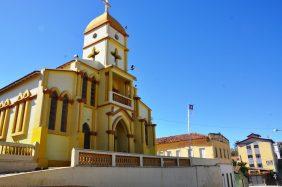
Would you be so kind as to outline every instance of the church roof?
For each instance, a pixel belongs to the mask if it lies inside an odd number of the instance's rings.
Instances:
[[[30,73],[19,79],[4,87],[0,89],[0,94],[5,91],[11,88],[12,88],[17,85],[21,83],[26,80],[38,75],[40,75],[40,71],[34,71]]]
[[[120,23],[107,12],[104,13],[98,17],[94,19],[90,22],[86,28],[84,33],[86,34],[90,32],[96,28],[101,26],[105,24],[110,24],[112,27],[125,36],[129,36],[128,35],[125,30]]]

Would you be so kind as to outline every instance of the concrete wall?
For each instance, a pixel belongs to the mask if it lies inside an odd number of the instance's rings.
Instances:
[[[0,186],[60,186],[67,185],[88,186],[111,187],[111,186],[118,187],[145,187],[171,187],[175,186],[180,187],[221,187],[222,185],[220,173],[220,168],[216,166],[205,167],[201,166],[196,167],[180,168],[120,168],[116,167],[108,168],[86,167],[64,168],[41,171],[19,174],[0,176]]]
[[[233,165],[229,164],[219,164],[221,172],[221,173],[223,184],[224,187],[230,187],[235,186],[235,178],[234,174]]]
[[[34,161],[30,160],[31,161],[21,160],[0,160],[0,174],[2,173],[6,173],[17,172],[19,171],[19,167],[21,172],[26,171],[32,171],[36,169],[37,165],[38,164]],[[4,186],[2,185],[1,184],[1,180],[0,182],[0,186]]]

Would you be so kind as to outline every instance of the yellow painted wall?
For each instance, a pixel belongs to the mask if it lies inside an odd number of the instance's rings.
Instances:
[[[65,136],[56,135],[52,134],[48,134],[47,136],[47,140],[46,157],[48,160],[67,161],[70,160],[70,154],[71,150],[69,146],[69,137]]]
[[[205,149],[205,153],[204,158],[215,158],[220,159],[221,163],[229,163],[231,162],[230,149],[229,144],[228,144],[221,142],[210,140],[212,141],[206,142],[203,141],[195,143],[198,145],[194,145],[190,146],[186,144],[186,146],[184,146],[180,143],[170,144],[165,144],[157,145],[158,154],[161,155],[167,155],[167,151],[171,151],[172,153],[171,157],[172,156],[177,156],[176,154],[177,150],[180,150],[180,157],[188,157],[188,149],[192,148],[193,152],[193,153],[192,157],[196,157],[199,158],[200,156],[200,148],[204,148]],[[216,157],[215,150],[215,148],[223,150],[222,151],[222,156],[221,158],[218,150],[218,157]],[[223,149],[226,153],[224,158]]]

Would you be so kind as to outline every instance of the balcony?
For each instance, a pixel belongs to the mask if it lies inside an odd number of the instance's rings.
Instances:
[[[133,109],[133,107],[132,103],[133,103],[131,98],[125,96],[115,92],[111,91],[109,96],[110,100],[110,102],[114,103],[115,104],[120,105],[124,107],[129,109]]]

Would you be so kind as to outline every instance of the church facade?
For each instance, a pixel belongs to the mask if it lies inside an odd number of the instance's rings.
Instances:
[[[77,148],[156,155],[155,140],[156,134],[155,130],[156,125],[152,124],[151,110],[138,96],[137,89],[134,85],[135,77],[128,72],[128,65],[127,56],[129,51],[127,47],[128,35],[120,23],[111,16],[107,11],[89,23],[84,33],[84,45],[82,58],[75,56],[73,60],[62,65],[55,69],[44,69],[40,71],[35,71],[8,85],[0,90],[0,141],[27,144],[38,144],[37,154],[39,167],[61,166],[68,165],[70,161],[72,148]]]

